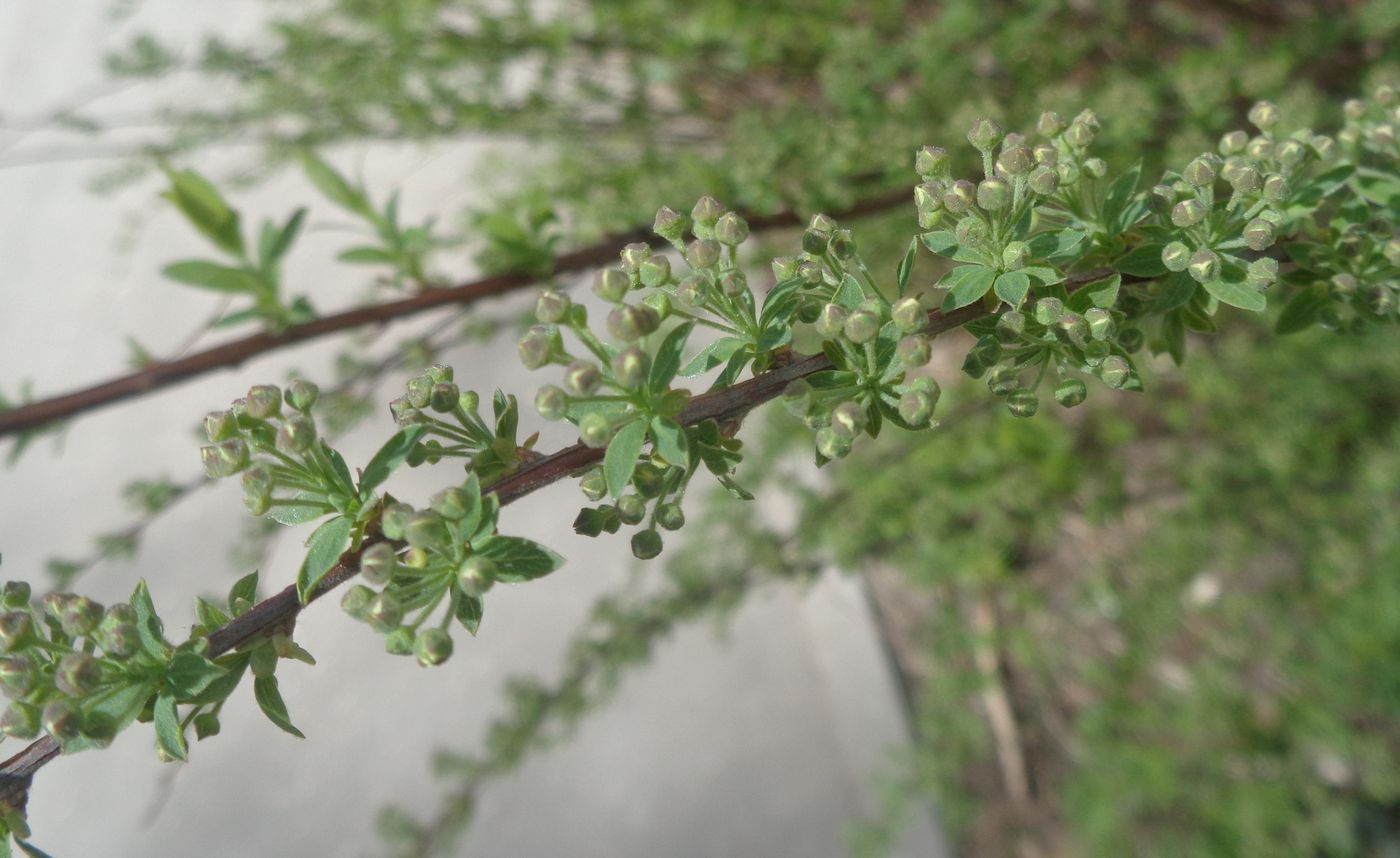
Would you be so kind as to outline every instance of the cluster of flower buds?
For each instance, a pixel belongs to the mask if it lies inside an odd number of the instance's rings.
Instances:
[[[424,666],[440,664],[452,655],[453,642],[446,628],[455,620],[475,635],[483,613],[482,595],[499,581],[524,581],[547,574],[563,563],[559,556],[530,540],[496,534],[499,503],[494,494],[482,494],[479,478],[473,472],[462,485],[438,491],[423,510],[398,501],[386,502],[381,519],[382,540],[372,542],[359,553],[360,582],[345,592],[341,604],[346,613],[384,635],[386,650],[395,655],[412,655]],[[442,607],[443,613],[436,626],[427,622]]]
[[[119,603],[107,608],[85,597],[67,593],[46,594],[36,605],[30,605],[30,588],[26,583],[7,581],[0,592],[0,652],[0,689],[11,702],[0,720],[0,733],[19,739],[31,739],[44,731],[65,745],[80,738],[101,746],[110,741],[122,725],[98,704],[104,692],[124,684],[129,661],[140,649],[136,612],[129,604]]]
[[[1337,142],[1351,154],[1353,161],[1361,161],[1361,153],[1374,154],[1382,163],[1388,162],[1393,166],[1400,158],[1400,96],[1400,89],[1392,85],[1382,84],[1374,89],[1369,99],[1349,99],[1344,105],[1345,126],[1337,135]]]
[[[521,463],[521,449],[530,450],[537,439],[533,436],[521,444],[517,443],[518,405],[514,397],[498,392],[493,399],[494,420],[488,423],[480,413],[481,399],[477,392],[460,388],[455,382],[453,367],[435,363],[422,373],[407,380],[404,394],[388,403],[397,424],[402,427],[421,427],[423,440],[415,445],[407,458],[410,467],[424,463],[435,464],[443,458],[459,458],[484,481],[490,482],[514,469]]]

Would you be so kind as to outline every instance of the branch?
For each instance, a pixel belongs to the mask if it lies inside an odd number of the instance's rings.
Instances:
[[[432,288],[408,298],[344,311],[285,329],[278,333],[262,332],[174,360],[164,362],[79,390],[0,411],[0,437],[35,429],[49,423],[152,392],[178,382],[217,369],[237,366],[252,358],[291,345],[362,326],[404,318],[442,306],[466,304],[531,286],[540,279],[533,274],[503,273],[445,288]],[[552,273],[559,274],[599,267],[614,261],[624,245],[640,241],[656,247],[666,243],[648,229],[640,227],[554,258]],[[860,200],[845,211],[832,213],[834,218],[847,219],[887,211],[910,201],[908,189],[899,189]],[[799,226],[804,222],[797,213],[787,210],[770,215],[744,215],[753,231]]]
[[[732,386],[695,397],[678,418],[687,427],[712,418],[722,424],[737,424],[755,407],[778,396],[791,381],[833,367],[824,353],[805,357]],[[208,656],[215,657],[277,630],[291,628],[303,607],[292,584],[210,634]],[[527,464],[483,491],[496,494],[503,506],[602,460],[605,450],[576,444]],[[0,765],[0,802],[8,801],[22,808],[32,774],[60,753],[57,741],[46,734]],[[376,532],[364,540],[359,550],[345,552],[312,592],[308,604],[358,574],[360,553],[370,546],[386,540]],[[981,301],[949,313],[929,311],[927,333],[933,337],[994,313]],[[1106,268],[1073,275],[1063,284],[1071,293],[1114,272]],[[1134,282],[1143,278],[1125,277],[1125,282]]]

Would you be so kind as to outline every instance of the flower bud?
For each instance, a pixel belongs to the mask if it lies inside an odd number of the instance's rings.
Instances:
[[[1391,238],[1385,244],[1382,249],[1382,254],[1389,264],[1396,267],[1400,267],[1400,238]]]
[[[1131,373],[1131,369],[1127,361],[1119,355],[1110,355],[1099,368],[1099,375],[1106,385],[1115,389],[1121,389],[1127,382]]]
[[[361,553],[359,564],[359,573],[366,583],[375,586],[382,586],[389,582],[398,568],[396,553],[392,545],[385,543],[376,543]],[[439,508],[436,497],[434,508]],[[460,494],[460,490],[451,489],[447,491],[456,491]],[[465,510],[459,506],[459,513]]]
[[[632,535],[631,542],[631,548],[634,555],[637,559],[646,560],[654,558],[661,553],[663,546],[661,535],[654,529],[644,529]]]
[[[233,438],[238,434],[237,417],[230,411],[215,411],[207,414],[204,420],[204,429],[209,441],[215,443]]]
[[[429,401],[429,406],[435,411],[441,413],[449,413],[455,410],[459,402],[460,390],[457,384],[450,382],[432,385]]]
[[[992,394],[998,396],[1005,396],[1020,388],[1020,370],[1009,365],[998,365],[989,372],[986,379],[987,387]]]
[[[725,212],[724,206],[713,197],[708,195],[700,198],[692,209],[691,218],[697,226],[712,230],[720,218]]]
[[[1044,196],[1052,195],[1058,188],[1060,178],[1057,167],[1050,165],[1043,165],[1035,168],[1029,173],[1028,185],[1034,193]]]
[[[911,390],[902,394],[898,404],[898,412],[902,420],[913,426],[921,426],[927,423],[932,416],[935,405],[935,399],[925,390]]]
[[[31,586],[25,581],[6,581],[0,588],[0,606],[9,609],[28,607],[31,596]]]
[[[1179,241],[1173,241],[1163,248],[1161,259],[1163,264],[1169,271],[1176,272],[1184,271],[1190,263],[1191,251],[1187,245]]]
[[[395,502],[386,505],[381,516],[381,529],[385,536],[393,540],[403,540],[406,526],[414,511],[412,507],[403,503]]]
[[[1246,273],[1246,281],[1262,289],[1273,283],[1278,278],[1279,266],[1277,260],[1268,257],[1250,261]]]
[[[831,426],[832,430],[848,438],[853,438],[861,433],[867,427],[868,419],[865,409],[854,401],[845,401],[836,406],[831,415]]]
[[[556,341],[556,336],[552,330],[544,326],[533,326],[522,337],[518,345],[519,356],[524,366],[531,370],[538,369],[550,363],[555,351]]]
[[[1322,160],[1329,160],[1337,155],[1337,145],[1335,140],[1325,135],[1315,135],[1310,139],[1310,144],[1317,157]]]
[[[916,298],[908,297],[896,301],[891,310],[891,316],[896,327],[903,333],[912,333],[923,329],[927,322],[927,317]]]
[[[1100,158],[1089,158],[1084,161],[1083,167],[1085,172],[1094,179],[1101,179],[1106,176],[1108,169],[1107,162]]]
[[[983,153],[991,152],[1001,142],[1005,135],[1003,129],[996,123],[988,119],[979,119],[968,132],[967,138],[974,148]]]
[[[1379,283],[1367,290],[1367,305],[1376,316],[1387,317],[1395,312],[1397,305],[1397,286],[1393,283]]]
[[[63,632],[71,637],[87,635],[94,631],[102,620],[104,612],[103,606],[89,598],[84,596],[76,596],[63,604],[59,619]]]
[[[442,629],[430,628],[418,631],[413,643],[413,652],[419,664],[426,667],[440,665],[450,657],[453,651],[453,642],[449,634]]]
[[[536,410],[544,420],[555,421],[563,419],[567,412],[569,405],[568,395],[556,385],[546,385],[541,387],[537,394],[534,402]]]
[[[1023,313],[1017,310],[1007,310],[998,318],[995,331],[997,339],[1002,343],[1009,344],[1018,342],[1024,332],[1025,324],[1025,317]]]
[[[685,516],[679,503],[673,502],[667,502],[658,505],[656,511],[656,523],[660,528],[670,531],[679,530],[685,524]]]
[[[408,656],[413,654],[414,636],[414,631],[406,626],[398,626],[387,631],[384,640],[384,647],[387,654],[398,656]]]
[[[749,227],[746,221],[736,213],[731,211],[726,213],[719,218],[715,225],[715,239],[726,246],[734,247],[744,242],[749,235]]]
[[[227,477],[239,472],[249,464],[249,454],[247,446],[241,439],[233,438],[214,445],[200,448],[201,459],[207,476],[211,478],[220,478]]]
[[[671,275],[671,269],[669,257],[658,255],[649,258],[641,264],[638,273],[641,284],[652,289],[670,281]]]
[[[23,647],[34,638],[34,624],[31,614],[27,611],[11,611],[0,615],[0,647],[6,652],[11,652]]]
[[[289,384],[285,393],[285,402],[294,409],[305,413],[309,412],[315,404],[319,396],[319,387],[309,380],[297,378]]]
[[[61,743],[77,738],[81,732],[82,722],[81,713],[75,704],[67,700],[54,700],[44,707],[42,715],[43,729]]]
[[[1262,185],[1262,177],[1256,168],[1251,165],[1244,165],[1237,170],[1228,180],[1234,190],[1241,193],[1247,193],[1259,190]]]
[[[926,365],[931,358],[931,346],[928,338],[921,334],[911,334],[902,338],[896,346],[896,356],[902,365],[912,368]]]
[[[811,259],[805,259],[798,262],[798,275],[806,284],[815,285],[823,282],[823,270],[821,264]]]
[[[420,410],[411,406],[404,398],[400,397],[389,402],[389,407],[396,424],[400,426],[406,426],[423,422],[424,418]]]
[[[620,302],[630,288],[631,282],[627,273],[619,269],[613,268],[606,268],[596,273],[593,288],[594,294],[603,300],[612,303]]]
[[[612,422],[606,415],[598,412],[589,412],[579,419],[578,427],[580,440],[585,446],[596,449],[606,447],[612,436],[613,430]]]
[[[802,234],[801,245],[804,252],[816,256],[822,256],[826,254],[831,234],[818,231],[814,229],[808,229]]]
[[[1267,221],[1260,218],[1254,218],[1244,228],[1242,236],[1245,243],[1250,249],[1258,252],[1265,250],[1273,244],[1275,236],[1274,227]]]
[[[1031,149],[1026,145],[1005,146],[996,163],[997,171],[1002,174],[1014,177],[1027,174],[1036,164],[1035,158]]]
[[[652,256],[652,249],[648,244],[641,242],[626,244],[619,254],[624,272],[631,273],[636,273],[644,262]]]
[[[607,322],[609,333],[616,339],[623,342],[633,342],[655,331],[661,322],[655,310],[645,306],[624,304],[617,307],[610,312]]]
[[[294,415],[285,419],[279,428],[276,437],[276,445],[278,450],[286,454],[302,453],[310,449],[315,442],[317,437],[315,424],[310,418],[303,415]]]
[[[356,620],[363,621],[367,618],[369,605],[375,596],[375,592],[365,585],[355,585],[346,591],[341,600],[341,607],[344,612]]]
[[[915,195],[916,211],[922,214],[927,213],[934,213],[943,210],[943,200],[944,188],[940,182],[926,182],[915,187]]]
[[[596,391],[601,382],[601,373],[598,367],[591,362],[579,359],[570,364],[565,373],[564,380],[565,389],[571,394],[577,396],[589,396]]]
[[[681,238],[686,227],[686,217],[668,207],[663,206],[657,210],[652,230],[659,236],[673,243],[678,242]]]
[[[0,658],[0,687],[7,697],[16,698],[26,695],[34,688],[38,675],[33,662],[27,656],[6,656]]]
[[[1203,156],[1194,159],[1189,163],[1183,172],[1183,176],[1187,182],[1196,187],[1204,187],[1212,185],[1217,177],[1216,165],[1208,158]]]
[[[1173,208],[1171,218],[1174,225],[1181,228],[1191,227],[1203,221],[1208,213],[1205,205],[1199,200],[1192,198],[1180,202]]]
[[[849,312],[843,307],[834,303],[825,304],[815,324],[816,332],[825,339],[832,339],[840,335],[849,316]]]
[[[1293,169],[1300,165],[1307,158],[1307,150],[1303,143],[1295,139],[1288,139],[1278,143],[1275,148],[1274,157],[1284,168]]]
[[[1357,291],[1358,283],[1355,277],[1348,273],[1340,273],[1333,276],[1329,282],[1331,294],[1340,297],[1349,297]]]
[[[29,740],[36,737],[43,724],[43,720],[40,708],[34,704],[21,701],[16,701],[11,703],[0,720],[0,731],[9,737],[21,740]]]
[[[852,444],[851,438],[841,434],[830,427],[824,427],[817,431],[815,439],[816,450],[822,456],[828,459],[838,459],[843,458],[851,452]]]
[[[1372,98],[1379,105],[1383,107],[1388,107],[1394,104],[1400,96],[1395,87],[1389,84],[1381,84],[1373,91]]]
[[[404,611],[399,601],[391,594],[381,592],[373,597],[366,606],[365,613],[365,620],[376,632],[387,633],[397,628],[401,623],[404,615]]]
[[[771,264],[771,268],[776,282],[781,283],[797,277],[797,258],[789,256],[780,256],[773,259]]]
[[[961,214],[971,208],[976,199],[976,185],[969,180],[957,180],[945,191],[943,199],[944,207],[953,214]]]
[[[413,514],[405,525],[404,538],[411,547],[425,549],[443,549],[449,545],[451,537],[445,522],[439,514],[430,510],[422,510]]]
[[[421,409],[428,407],[434,382],[428,375],[422,374],[411,378],[406,382],[404,399],[414,408]]]
[[[135,655],[140,646],[139,632],[134,621],[108,623],[105,619],[95,634],[95,640],[106,656],[120,661]],[[123,605],[113,607],[128,607]]]
[[[863,344],[877,337],[881,324],[880,316],[868,309],[861,308],[849,314],[842,328],[845,337],[855,344]]]
[[[1046,297],[1036,301],[1033,313],[1036,322],[1047,327],[1056,323],[1064,312],[1064,305],[1058,298]]]
[[[1268,101],[1259,101],[1251,107],[1248,113],[1248,118],[1250,122],[1262,131],[1267,131],[1276,126],[1281,119],[1281,112],[1276,105]]]
[[[646,382],[651,366],[651,360],[648,354],[636,347],[630,347],[621,351],[613,357],[611,369],[620,386],[631,388],[639,387]]]
[[[947,151],[941,147],[931,146],[924,146],[916,153],[915,166],[916,171],[925,181],[947,178],[949,174],[950,160]]]
[[[1111,339],[1115,332],[1116,326],[1111,312],[1105,309],[1095,307],[1085,311],[1084,319],[1088,326],[1090,335],[1094,340],[1105,341]]]
[[[978,205],[983,209],[990,212],[999,211],[1008,207],[1012,201],[1012,190],[1010,184],[1001,178],[990,178],[981,182],[978,186],[976,196]]]
[[[666,469],[645,461],[637,464],[631,479],[632,484],[643,498],[652,499],[660,496],[665,491],[666,477]]]
[[[854,257],[857,251],[857,247],[851,229],[839,229],[834,232],[829,244],[829,250],[834,257],[839,260],[848,260]]]
[[[281,412],[282,392],[279,388],[273,385],[256,385],[250,388],[245,398],[245,413],[254,418],[263,420],[278,416]]]
[[[718,242],[710,239],[697,239],[688,246],[686,257],[691,266],[698,269],[711,268],[720,260],[721,246]]]
[[[1093,142],[1095,135],[1095,130],[1089,123],[1076,119],[1064,133],[1064,141],[1077,150],[1082,150],[1086,148]]]
[[[563,293],[553,290],[546,290],[540,294],[537,300],[535,314],[537,320],[543,324],[555,324],[565,320],[572,305],[571,299]]]
[[[1014,417],[1028,418],[1034,416],[1038,409],[1038,397],[1032,389],[1021,388],[1011,392],[1007,397],[1007,408]]]
[[[1243,152],[1248,142],[1249,136],[1243,131],[1236,130],[1223,135],[1219,141],[1218,152],[1224,156],[1233,156]]]
[[[1190,276],[1198,282],[1204,283],[1216,280],[1220,274],[1221,261],[1216,253],[1207,249],[1195,251],[1190,260],[1187,270]]]
[[[748,290],[746,275],[740,270],[736,269],[724,273],[719,280],[720,288],[724,295],[731,298],[737,298]]]
[[[1270,159],[1273,155],[1274,146],[1273,142],[1266,137],[1260,136],[1256,136],[1250,140],[1246,146],[1245,153],[1247,157],[1255,161],[1261,162]]]
[[[1287,199],[1291,193],[1291,189],[1287,180],[1280,174],[1271,174],[1264,181],[1262,195],[1265,200],[1272,203],[1278,203]]]
[[[606,496],[607,492],[606,479],[605,475],[601,468],[595,467],[586,472],[580,480],[580,488],[584,495],[591,501],[596,501]]]
[[[102,672],[100,663],[89,654],[81,652],[65,654],[59,661],[54,674],[55,685],[63,693],[71,697],[82,697],[94,690],[102,682]]]
[[[1046,111],[1041,114],[1037,124],[1037,131],[1043,136],[1052,138],[1064,132],[1068,124],[1066,120],[1059,114],[1053,111]]]
[[[786,386],[781,396],[782,402],[786,410],[795,417],[802,418],[808,413],[813,403],[813,387],[804,379],[799,378],[792,381]]]
[[[1071,185],[1077,183],[1080,178],[1080,169],[1078,165],[1071,161],[1068,161],[1057,164],[1056,171],[1060,183]]]
[[[619,497],[615,505],[615,509],[621,521],[625,524],[631,525],[639,523],[645,516],[646,510],[644,500],[638,495],[629,493]]]

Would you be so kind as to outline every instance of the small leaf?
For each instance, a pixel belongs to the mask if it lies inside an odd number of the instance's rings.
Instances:
[[[26,840],[15,838],[15,842],[25,854],[31,858],[53,858],[49,854],[45,852]]]
[[[1267,299],[1257,287],[1243,281],[1216,279],[1202,284],[1206,291],[1223,303],[1254,312],[1263,312],[1267,306]]]
[[[784,322],[776,322],[763,330],[755,349],[760,354],[769,352],[789,343],[792,338],[792,327]]]
[[[175,697],[169,693],[160,693],[157,698],[154,708],[154,728],[156,733],[157,745],[168,757],[183,761],[187,760],[187,746],[180,723]]]
[[[213,680],[201,691],[183,700],[183,702],[197,705],[201,704],[210,705],[216,704],[228,698],[240,683],[249,663],[249,656],[239,653],[234,661],[223,664],[224,672]]]
[[[517,583],[541,577],[555,571],[564,564],[564,558],[551,550],[528,539],[510,536],[494,536],[482,542],[475,550],[478,555],[489,558],[498,565],[496,580],[507,583]]]
[[[1196,281],[1184,272],[1176,272],[1159,281],[1160,285],[1159,290],[1149,312],[1160,314],[1174,310],[1188,303],[1196,292],[1197,286]]]
[[[157,614],[149,593],[145,579],[139,581],[130,600],[130,604],[137,616],[138,636],[143,648],[147,654],[158,661],[163,662],[169,657],[170,647],[164,640],[162,622]]]
[[[1114,261],[1113,266],[1120,273],[1142,277],[1159,277],[1169,272],[1160,258],[1165,245],[1153,242],[1139,245]]]
[[[290,248],[299,234],[308,210],[302,206],[296,210],[280,230],[271,227],[271,223],[267,224],[259,247],[260,261],[265,268],[277,265]]]
[[[1012,307],[1019,307],[1029,290],[1029,279],[1026,274],[1019,271],[1011,271],[1000,274],[996,279],[994,285],[995,294]]]
[[[458,593],[458,597],[455,606],[455,617],[474,637],[478,632],[484,611],[484,606],[481,598]]]
[[[740,338],[731,336],[724,336],[709,344],[679,370],[679,376],[687,378],[702,374],[727,361],[739,350],[745,347],[746,341]]]
[[[1114,234],[1120,234],[1139,219],[1142,214],[1135,214],[1135,210],[1145,214],[1147,210],[1146,205],[1134,206],[1136,189],[1140,176],[1142,164],[1140,160],[1133,167],[1116,178],[1105,194],[1102,210],[1103,226]]]
[[[381,485],[406,458],[409,452],[428,428],[422,424],[416,424],[404,428],[397,432],[377,451],[363,470],[359,483],[359,492],[362,501],[367,501],[374,489]]]
[[[1082,287],[1069,296],[1067,307],[1077,313],[1082,313],[1092,307],[1107,309],[1114,305],[1121,287],[1121,275],[1114,273],[1108,277],[1094,282]]]
[[[741,350],[731,355],[725,367],[717,377],[711,389],[716,389],[728,387],[734,384],[751,357],[747,350]]]
[[[166,670],[166,690],[181,700],[197,695],[226,673],[226,669],[207,658],[189,650],[176,651]]]
[[[680,367],[681,356],[689,336],[694,326],[694,322],[687,322],[670,331],[661,343],[653,360],[648,381],[648,387],[654,395],[665,391],[676,375]]]
[[[685,469],[689,467],[689,453],[687,437],[685,431],[674,419],[667,417],[655,417],[650,424],[657,452],[668,464]]]
[[[791,307],[795,304],[797,291],[804,285],[804,281],[799,278],[792,278],[776,285],[765,297],[762,312],[759,318],[759,328],[767,327],[770,322],[787,316]]]
[[[604,458],[604,469],[609,493],[614,498],[618,498],[627,487],[635,468],[646,437],[647,423],[641,419],[635,419],[618,430],[608,445]]]
[[[920,238],[925,247],[935,254],[950,258],[958,251],[959,245],[954,232],[946,230],[941,230],[922,234]]]
[[[948,312],[971,304],[982,298],[992,287],[997,273],[986,266],[974,265],[966,265],[952,270],[938,285],[951,287],[942,304],[942,311]]]
[[[1332,303],[1325,293],[1311,289],[1304,289],[1296,293],[1284,307],[1275,325],[1275,332],[1280,335],[1296,333],[1306,329],[1315,323],[1322,309]]]
[[[858,282],[851,274],[846,273],[833,298],[833,302],[849,310],[855,310],[864,299],[865,295]]]
[[[270,675],[255,678],[254,683],[255,698],[260,708],[270,721],[284,731],[298,738],[305,738],[304,734],[291,723],[285,703],[280,693],[277,677]]]
[[[200,625],[211,631],[219,628],[229,622],[229,616],[221,609],[201,597],[196,597],[196,616]]]
[[[341,252],[337,257],[338,261],[349,264],[366,265],[397,265],[397,260],[394,255],[380,248],[371,246],[360,246]]]
[[[918,238],[912,239],[908,249],[898,266],[897,273],[897,282],[898,294],[901,298],[906,294],[916,257],[918,242]]]
[[[336,564],[348,543],[353,521],[346,517],[338,516],[320,525],[307,541],[308,552],[297,577],[297,590],[300,601],[305,605],[316,585]]]
[[[1080,230],[1064,229],[1051,232],[1042,232],[1032,237],[1028,242],[1033,258],[1053,262],[1062,262],[1075,259],[1079,254],[1079,249],[1088,234]]]
[[[180,283],[210,290],[230,293],[259,295],[268,292],[268,284],[254,272],[213,262],[197,260],[188,260],[167,265],[162,271],[165,276]]]
[[[327,515],[330,511],[323,502],[308,503],[284,502],[273,506],[266,516],[281,524],[289,526],[300,524],[312,521]]]
[[[241,601],[246,601],[251,604],[256,601],[256,594],[259,574],[257,570],[239,579],[231,588],[228,595],[228,608],[230,613],[235,616],[239,614],[237,603]]]
[[[339,173],[313,153],[308,152],[303,155],[303,168],[308,178],[322,194],[335,204],[363,217],[373,220],[374,214],[367,198],[362,191],[354,187]]]
[[[178,208],[194,226],[222,250],[235,257],[242,257],[244,252],[238,213],[230,208],[213,185],[193,170],[174,170],[166,169],[166,173],[171,182],[171,188],[162,194]]]

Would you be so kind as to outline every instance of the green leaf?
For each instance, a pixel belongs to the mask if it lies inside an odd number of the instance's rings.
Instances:
[[[916,257],[918,242],[918,238],[911,239],[908,250],[897,268],[897,282],[898,294],[901,298],[906,294]]]
[[[374,213],[364,192],[354,187],[339,173],[328,164],[311,152],[305,152],[302,159],[304,171],[311,182],[328,200],[366,219],[375,220]]]
[[[1163,316],[1161,331],[1168,352],[1179,367],[1184,363],[1186,343],[1185,338],[1186,332],[1181,310],[1177,309]]]
[[[653,360],[648,380],[648,387],[654,395],[664,392],[675,377],[681,365],[681,356],[689,336],[694,326],[694,322],[687,322],[670,331],[663,340]]]
[[[1028,241],[1033,259],[1055,262],[1062,262],[1075,259],[1079,254],[1079,249],[1087,237],[1087,233],[1080,230],[1065,229],[1055,231],[1038,233]]]
[[[1059,271],[1052,267],[1048,266],[1027,266],[1020,270],[1029,277],[1037,280],[1046,285],[1052,285],[1057,284],[1063,281],[1064,277]]]
[[[181,700],[197,695],[226,673],[226,669],[207,658],[189,650],[176,651],[166,670],[166,690]]]
[[[288,502],[273,506],[266,516],[281,524],[289,526],[300,524],[315,520],[328,514],[329,510],[322,502],[304,503]]]
[[[788,315],[791,307],[796,303],[796,293],[804,285],[804,281],[799,278],[792,278],[776,285],[765,297],[762,312],[759,318],[759,328],[765,328],[771,322]]]
[[[166,169],[166,173],[172,184],[162,195],[176,206],[192,224],[218,247],[234,257],[243,257],[244,247],[240,229],[238,213],[230,208],[216,189],[204,178],[192,170],[174,170]]]
[[[833,302],[849,310],[855,310],[864,299],[865,295],[858,282],[851,274],[846,273],[833,298]]]
[[[1154,242],[1139,245],[1114,261],[1113,266],[1116,270],[1124,274],[1143,277],[1159,277],[1169,272],[1161,260],[1164,244]]]
[[[604,458],[604,470],[610,495],[614,498],[618,498],[627,487],[635,468],[646,437],[647,423],[641,419],[635,419],[619,429],[609,443]]]
[[[304,734],[291,723],[285,703],[280,693],[277,677],[270,675],[255,678],[254,683],[255,698],[260,708],[270,721],[284,731],[299,738],[305,738]]]
[[[259,255],[261,266],[265,269],[278,264],[294,242],[302,227],[308,210],[304,206],[294,212],[279,231],[268,222],[264,224],[264,229],[260,240]]]
[[[674,419],[667,417],[655,417],[650,424],[657,452],[671,465],[682,468],[689,468],[689,452],[687,436],[683,428]]]
[[[1082,287],[1069,296],[1067,304],[1068,308],[1081,314],[1086,310],[1092,307],[1107,309],[1114,305],[1121,287],[1121,275],[1116,273]]]
[[[479,597],[468,596],[459,592],[455,607],[455,617],[474,637],[477,633],[483,616],[484,608],[483,600]]]
[[[724,336],[709,344],[700,352],[680,369],[678,374],[682,377],[689,378],[702,374],[727,361],[737,352],[746,346],[746,340],[732,336]]]
[[[1000,274],[996,279],[994,285],[995,294],[1004,301],[1013,307],[1019,307],[1029,290],[1029,279],[1026,274],[1019,271],[1011,271]]]
[[[935,254],[950,258],[959,250],[959,244],[954,233],[948,230],[940,230],[922,234],[920,238],[925,247]]]
[[[31,858],[53,858],[49,854],[45,852],[26,840],[15,838],[15,842],[25,854]]]
[[[152,658],[164,663],[169,657],[170,648],[163,638],[163,626],[152,602],[146,582],[142,579],[137,584],[130,599],[130,604],[137,616],[138,635],[143,649]]]
[[[261,295],[270,291],[265,280],[253,271],[200,260],[189,260],[169,264],[163,270],[163,274],[170,279],[183,284],[216,291],[242,294]]]
[[[1400,208],[1400,176],[1366,167],[1357,169],[1353,184],[1358,194],[1369,200],[1394,211]]]
[[[1254,312],[1263,312],[1267,306],[1267,300],[1264,294],[1255,286],[1242,281],[1218,279],[1202,283],[1206,291],[1223,303]]]
[[[761,354],[772,351],[790,342],[792,338],[792,327],[784,322],[776,322],[763,330],[756,346],[756,352]]]
[[[324,523],[315,530],[307,541],[308,552],[297,576],[297,590],[300,601],[304,604],[308,601],[314,588],[330,569],[334,567],[348,543],[353,521],[346,517],[338,516]]]
[[[564,564],[564,558],[551,550],[528,539],[510,536],[495,536],[482,543],[476,550],[477,555],[489,558],[498,565],[496,580],[507,583],[516,583],[539,578],[556,570]]]
[[[214,679],[201,691],[182,701],[186,703],[212,705],[228,698],[238,686],[248,666],[249,659],[247,655],[239,654],[234,662],[224,665],[224,673]]]
[[[427,429],[424,424],[416,424],[404,428],[397,432],[377,451],[363,470],[358,484],[361,501],[367,501],[377,487],[383,483],[406,458],[411,450]]]
[[[196,617],[200,625],[211,631],[219,628],[229,622],[229,616],[221,609],[201,597],[196,597]]]
[[[1165,313],[1183,306],[1191,300],[1197,289],[1197,282],[1184,272],[1176,272],[1159,281],[1159,289],[1150,310],[1151,313],[1158,314]]]
[[[396,266],[398,262],[397,258],[391,253],[378,247],[368,246],[360,246],[341,252],[337,257],[338,261],[349,264],[364,265],[385,265]]]
[[[154,724],[158,748],[171,758],[181,760],[187,760],[187,746],[180,723],[175,697],[169,693],[160,693],[157,698],[154,708]]]
[[[945,287],[951,287],[942,304],[942,311],[948,312],[971,304],[982,298],[992,287],[997,274],[993,269],[978,265],[966,265],[954,269],[948,273],[938,285]]]
[[[1146,205],[1137,206],[1133,205],[1142,165],[1140,160],[1133,167],[1116,178],[1105,194],[1102,210],[1103,225],[1113,234],[1120,234],[1144,215],[1147,210]]]
[[[468,506],[463,516],[456,525],[468,539],[476,535],[483,513],[485,505],[481,493],[480,479],[476,473],[472,471],[460,487],[467,500]]]
[[[493,394],[493,411],[495,418],[495,434],[497,438],[505,438],[514,441],[518,427],[518,404],[514,395],[508,395],[498,389]]]
[[[252,604],[256,601],[256,594],[259,574],[257,570],[240,578],[231,588],[228,595],[228,609],[232,615],[237,616],[239,612],[235,604],[243,599]]]
[[[751,357],[747,350],[740,350],[731,356],[725,367],[717,377],[711,389],[718,389],[733,385]]]
[[[1315,323],[1322,309],[1332,303],[1325,293],[1311,289],[1303,289],[1294,294],[1284,307],[1275,325],[1275,332],[1280,335],[1296,333],[1306,329]]]

